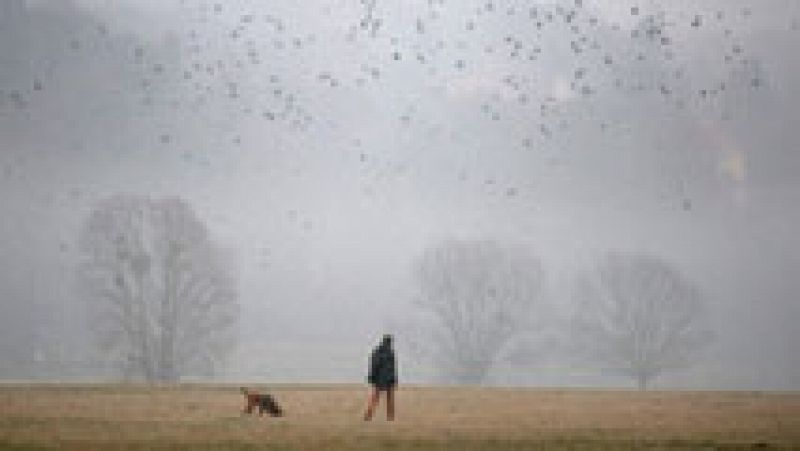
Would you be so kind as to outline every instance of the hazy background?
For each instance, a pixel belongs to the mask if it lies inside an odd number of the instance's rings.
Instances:
[[[404,2],[343,0],[308,1],[0,0],[0,379],[93,379],[107,375],[86,331],[85,308],[75,289],[76,238],[94,203],[113,194],[179,195],[189,201],[236,264],[242,312],[239,347],[220,380],[363,382],[367,353],[384,331],[396,332],[402,382],[430,382],[432,372],[404,353],[402,333],[391,326],[410,312],[412,261],[426,248],[446,238],[488,238],[528,246],[543,259],[548,279],[548,300],[556,312],[568,308],[571,277],[606,250],[645,250],[668,258],[703,290],[716,339],[690,370],[665,375],[655,387],[800,389],[800,303],[800,220],[800,4],[794,1],[555,1],[549,2],[421,0]],[[491,384],[628,385],[626,381],[549,356],[534,363],[494,368]]]

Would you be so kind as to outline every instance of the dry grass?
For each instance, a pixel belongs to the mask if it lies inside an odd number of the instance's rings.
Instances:
[[[398,393],[398,420],[392,423],[385,422],[381,412],[371,424],[360,420],[367,392],[364,386],[282,386],[270,387],[289,415],[280,419],[240,416],[242,400],[237,387],[187,385],[168,387],[117,385],[69,386],[47,385],[0,385],[0,448],[50,447],[84,449],[150,449],[154,448],[243,449],[503,449],[553,448],[557,449],[698,448],[800,447],[800,393],[718,392],[653,392],[421,387],[403,387]]]

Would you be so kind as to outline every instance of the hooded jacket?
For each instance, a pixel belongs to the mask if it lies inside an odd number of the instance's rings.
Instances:
[[[389,341],[384,341],[374,349],[370,357],[370,361],[368,378],[368,382],[377,388],[384,390],[392,388],[397,384],[397,376],[394,352]]]

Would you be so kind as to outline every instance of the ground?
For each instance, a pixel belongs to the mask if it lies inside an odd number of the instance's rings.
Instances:
[[[457,449],[461,450],[510,449],[618,449],[647,448],[666,449],[773,448],[800,449],[800,393],[730,392],[659,392],[402,386],[397,395],[398,419],[387,423],[383,409],[369,424],[361,420],[367,393],[365,386],[339,385],[251,386],[273,393],[287,412],[285,419],[240,415],[243,400],[236,385],[181,385],[177,386],[4,384],[0,386],[0,449],[307,449]]]

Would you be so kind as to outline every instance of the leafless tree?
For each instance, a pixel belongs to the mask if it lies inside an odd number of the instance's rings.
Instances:
[[[415,302],[432,320],[424,329],[426,338],[415,343],[417,349],[431,358],[433,363],[446,379],[461,383],[479,383],[485,380],[494,362],[512,339],[529,329],[534,308],[541,299],[544,275],[539,260],[521,248],[504,247],[493,241],[471,241],[447,240],[425,251],[416,262],[415,273],[421,294]]]
[[[703,306],[699,291],[676,270],[658,257],[635,254],[610,254],[600,261],[594,269],[583,274],[579,279],[576,290],[576,309],[572,318],[573,339],[579,353],[608,369],[632,378],[637,382],[638,388],[644,390],[651,381],[666,371],[684,368],[690,364],[695,353],[710,341],[712,333],[701,325]]]
[[[233,277],[226,269],[220,252],[211,242],[206,228],[186,202],[179,198],[154,199],[136,196],[118,195],[100,202],[90,214],[79,240],[82,259],[79,273],[82,291],[90,302],[93,326],[101,349],[126,377],[151,381],[175,381],[185,374],[210,374],[234,343],[235,324],[238,319],[237,293]]]

